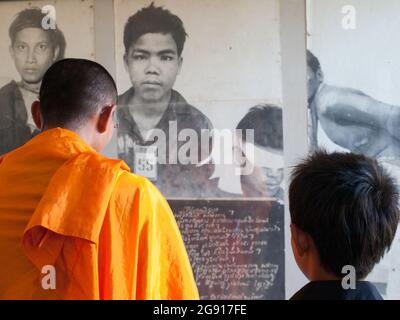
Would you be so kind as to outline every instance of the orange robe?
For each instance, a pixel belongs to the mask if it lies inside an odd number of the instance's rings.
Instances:
[[[198,299],[198,292],[189,261],[177,224],[167,202],[157,189],[145,178],[132,174],[123,161],[105,158],[81,140],[78,135],[68,130],[58,128],[46,131],[35,137],[23,146],[0,158],[0,299]],[[53,273],[46,269],[48,265],[53,266]]]

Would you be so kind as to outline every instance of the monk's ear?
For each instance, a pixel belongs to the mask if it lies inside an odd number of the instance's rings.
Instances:
[[[33,119],[35,124],[39,130],[42,130],[42,124],[43,126],[42,119],[40,109],[40,102],[37,100],[33,102],[31,106],[31,111]]]
[[[110,130],[110,128],[114,126],[113,121],[113,114],[115,110],[116,106],[117,105],[109,105],[103,107],[98,118],[97,125],[97,129],[99,133],[104,133]]]

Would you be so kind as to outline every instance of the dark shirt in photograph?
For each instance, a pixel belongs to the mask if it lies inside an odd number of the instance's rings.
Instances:
[[[1,88],[0,89],[0,155],[7,153],[18,147],[22,146],[26,142],[33,136],[39,132],[38,129],[32,133],[31,129],[27,123],[28,119],[27,109],[20,89],[15,81],[12,81]]]
[[[290,300],[383,300],[381,295],[373,284],[367,281],[356,281],[356,289],[344,289],[340,280],[337,281],[314,281],[310,282],[301,289],[290,298]]]
[[[171,99],[169,105],[155,128],[164,131],[166,138],[166,144],[160,147],[159,144],[158,157],[166,156],[164,163],[157,164],[157,177],[152,181],[167,198],[199,198],[207,196],[212,196],[209,179],[213,172],[214,166],[209,163],[202,165],[180,163],[179,158],[176,164],[172,163],[168,156],[170,149],[174,148],[175,154],[178,154],[180,149],[189,139],[185,141],[178,141],[177,136],[184,129],[191,129],[195,131],[197,138],[197,144],[192,148],[197,150],[199,162],[206,159],[210,153],[212,145],[211,136],[206,134],[204,137],[209,140],[209,146],[201,144],[201,129],[208,129],[211,134],[212,125],[209,119],[197,109],[186,102],[186,100],[176,91],[172,89]],[[143,146],[147,147],[155,144],[156,139],[146,140],[141,134],[137,124],[129,110],[129,104],[134,94],[134,89],[130,88],[127,92],[118,97],[118,157],[126,162],[133,172],[135,172],[134,158],[135,156],[135,146]],[[174,136],[170,137],[170,122],[176,123],[176,132],[171,131]],[[202,158],[202,154],[207,156]],[[202,152],[201,148],[206,149]]]

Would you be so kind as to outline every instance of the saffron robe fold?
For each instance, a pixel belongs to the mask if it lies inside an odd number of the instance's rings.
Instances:
[[[43,132],[21,147],[0,158],[0,299],[198,299],[198,292],[186,250],[174,217],[167,202],[157,189],[145,178],[132,174],[124,162],[119,160],[112,160],[98,154],[76,134],[68,130],[57,128]],[[54,267],[55,279],[52,280],[52,272],[45,268],[49,265]]]

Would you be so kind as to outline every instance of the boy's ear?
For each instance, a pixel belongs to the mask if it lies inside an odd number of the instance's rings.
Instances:
[[[302,230],[296,225],[292,223],[290,226],[292,239],[292,242],[295,247],[296,251],[300,257],[304,256],[309,250],[311,245],[311,239],[310,235],[306,232]]]
[[[125,52],[123,56],[124,66],[125,71],[128,73],[129,73],[128,60],[128,52]]]
[[[179,57],[178,58],[178,66],[179,64],[178,75],[180,73],[182,66],[183,61],[183,57],[181,56]]]
[[[323,82],[324,80],[324,74],[321,68],[319,68],[316,73],[316,78],[317,76],[318,81]]]
[[[59,56],[60,52],[60,47],[57,45],[54,49],[53,62],[56,62]]]
[[[12,59],[14,62],[15,59],[13,47],[11,44],[9,47],[9,52]]]

